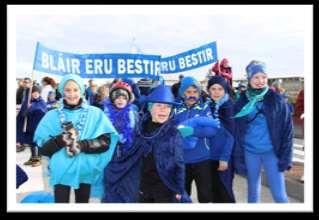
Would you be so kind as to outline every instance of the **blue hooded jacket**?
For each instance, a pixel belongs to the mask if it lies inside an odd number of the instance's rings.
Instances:
[[[184,121],[181,125],[189,126],[193,128],[193,136],[200,138],[206,138],[209,146],[209,159],[217,161],[222,160],[228,162],[228,169],[222,172],[218,172],[220,177],[220,179],[224,186],[232,202],[235,202],[234,194],[232,189],[234,172],[233,173],[232,156],[232,152],[234,143],[234,139],[232,134],[226,129],[222,126],[219,125],[218,121],[212,118],[206,117],[196,117]]]
[[[276,155],[279,161],[278,166],[279,171],[283,171],[291,169],[292,159],[293,131],[292,116],[284,99],[278,94],[271,90],[269,90],[265,95],[263,101],[263,106],[261,110],[264,115],[266,119],[272,144]],[[242,175],[246,175],[246,171],[247,172],[245,163],[244,154],[245,149],[243,145],[246,131],[248,126],[247,117],[235,118],[235,130],[234,163],[236,172]],[[248,100],[245,94],[242,94],[239,99],[235,104],[234,109],[234,114],[238,113],[241,109],[248,101]]]
[[[120,155],[114,153],[112,160],[105,169],[104,174],[105,194],[102,202],[113,203],[134,203],[138,202],[139,186],[141,174],[141,170],[143,165],[143,156],[152,149],[158,174],[165,185],[172,191],[182,195],[181,202],[192,202],[185,191],[185,168],[183,158],[183,153],[180,135],[172,121],[170,121],[160,127],[161,131],[157,129],[151,134],[151,138],[144,137],[142,125],[145,121],[149,120],[150,116],[148,115],[139,123],[138,128],[132,148],[128,151],[124,152]],[[171,202],[177,202],[173,197]]]
[[[31,106],[28,108],[28,103],[29,93],[28,91],[26,97],[24,100],[21,106],[21,108],[18,115],[17,116],[17,142],[26,143],[24,144],[36,145],[33,141],[33,139],[34,133],[40,121],[47,111],[46,104],[44,100],[40,97],[36,99],[31,99],[31,103],[30,101]],[[24,119],[27,116],[26,132],[23,131]]]
[[[208,141],[205,136],[199,138],[194,144],[195,147],[184,146],[184,155],[185,163],[195,163],[207,160],[209,159],[209,148]],[[190,108],[188,108],[185,104],[175,110],[174,120],[177,125],[181,124],[185,121],[191,118],[204,116],[205,117],[211,117],[211,113],[209,108],[207,104],[199,102]],[[183,144],[185,145],[188,143],[184,142]]]

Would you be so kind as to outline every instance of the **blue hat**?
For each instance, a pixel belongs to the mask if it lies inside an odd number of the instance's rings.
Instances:
[[[195,78],[191,77],[187,76],[189,77],[184,77],[181,82],[180,88],[179,89],[179,93],[180,97],[184,97],[184,92],[191,86],[195,86],[199,93],[201,92],[201,86],[197,80]]]
[[[246,68],[247,78],[249,82],[253,76],[254,75],[259,72],[266,74],[266,64],[260,61],[258,61],[254,60],[250,62]]]
[[[80,89],[81,95],[84,95],[85,91],[85,86],[84,86],[85,84],[83,80],[79,75],[73,74],[68,74],[64,76],[59,84],[58,90],[62,95],[63,97],[64,95],[64,88],[66,84],[69,80],[73,80],[78,85]]]
[[[179,105],[182,103],[176,103],[170,87],[165,85],[160,85],[157,87],[146,97],[145,102],[159,103],[163,103],[173,105]]]
[[[20,202],[21,203],[54,203],[54,198],[52,194],[48,192],[44,192],[42,191],[40,192],[34,192],[29,194],[23,198]]]
[[[224,88],[226,94],[227,92],[228,94],[229,87],[227,82],[223,77],[216,75],[212,77],[208,80],[207,86],[207,90],[209,90],[210,87],[215,84],[219,84],[220,85]]]

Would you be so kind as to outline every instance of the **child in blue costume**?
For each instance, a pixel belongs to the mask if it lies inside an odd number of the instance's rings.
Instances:
[[[234,152],[235,170],[240,174],[247,175],[248,183],[248,203],[256,203],[260,201],[261,179],[261,168],[263,165],[273,198],[277,202],[284,203],[288,202],[285,186],[285,180],[284,171],[291,169],[292,160],[293,132],[292,117],[287,104],[283,98],[277,93],[271,90],[267,84],[268,81],[265,63],[258,61],[251,61],[246,68],[248,79],[248,90],[240,96],[234,107],[235,119],[235,147]]]
[[[213,168],[213,202],[218,203],[224,203],[235,202],[235,200],[232,188],[233,178],[234,176],[232,160],[232,152],[233,146],[224,144],[220,150],[216,148],[222,137],[217,135],[217,137],[213,140],[210,143]],[[207,91],[210,97],[207,102],[211,110],[213,118],[220,121],[220,125],[226,129],[230,133],[231,137],[230,138],[233,144],[233,139],[232,135],[234,132],[235,125],[233,117],[233,104],[229,94],[229,86],[227,82],[223,77],[219,76],[214,76],[209,79],[207,86]]]
[[[28,99],[29,93],[26,98],[23,102],[21,110],[20,110],[25,117],[27,117],[26,130],[23,134],[24,134],[22,143],[25,144],[29,145],[31,150],[31,156],[29,160],[24,163],[24,165],[30,165],[34,167],[41,165],[41,159],[38,153],[38,149],[36,145],[33,140],[34,134],[37,127],[40,121],[47,111],[45,102],[40,95],[41,91],[40,87],[34,86],[33,85],[31,92],[31,101],[28,107]]]
[[[163,85],[159,85],[145,100],[148,105],[149,112],[141,119],[138,125],[132,147],[126,152],[124,152],[120,155],[114,154],[113,158],[106,168],[104,177],[105,185],[105,195],[102,202],[113,203],[137,203],[135,202],[149,203],[192,202],[185,191],[185,170],[183,157],[182,140],[179,133],[170,117],[173,110],[173,106],[177,105],[174,100],[170,87]]]
[[[75,189],[75,199],[77,203],[88,203],[91,189],[98,196],[102,196],[103,192],[102,184],[103,170],[111,158],[117,143],[118,136],[116,131],[109,120],[99,108],[87,105],[84,97],[84,81],[77,75],[73,74],[69,74],[64,76],[59,85],[59,90],[63,97],[59,108],[51,110],[43,117],[38,126],[35,133],[34,140],[38,145],[40,154],[50,157],[49,163],[50,179],[50,185],[54,187],[54,195],[56,203],[69,203],[70,188]]]
[[[127,151],[132,145],[133,140],[134,136],[134,130],[137,123],[138,118],[137,107],[131,103],[134,98],[131,86],[127,82],[119,81],[112,85],[110,89],[109,95],[109,99],[105,100],[104,105],[104,111],[106,115],[111,121],[113,125],[119,134],[119,144],[117,149],[117,153],[120,153],[122,151]]]

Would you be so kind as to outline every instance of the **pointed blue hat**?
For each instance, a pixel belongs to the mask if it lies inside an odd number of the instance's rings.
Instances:
[[[145,102],[158,103],[163,103],[172,105],[176,106],[181,105],[181,103],[175,102],[175,99],[171,91],[171,88],[168,86],[164,85],[160,85],[156,88],[146,97]]]

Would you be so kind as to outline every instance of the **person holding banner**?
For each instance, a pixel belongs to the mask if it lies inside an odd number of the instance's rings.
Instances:
[[[38,144],[40,154],[49,157],[50,185],[54,187],[54,197],[56,203],[69,203],[70,191],[72,187],[75,191],[75,203],[88,203],[91,191],[96,193],[95,195],[101,197],[103,193],[102,189],[102,178],[103,170],[111,158],[117,143],[118,134],[109,120],[101,110],[93,106],[88,105],[84,97],[84,82],[77,74],[68,74],[63,77],[59,85],[59,90],[63,96],[59,108],[49,111],[41,120],[36,130],[34,137],[34,141]]]
[[[246,68],[248,83],[248,88],[246,92],[240,96],[234,107],[235,119],[235,144],[234,153],[235,171],[240,174],[247,176],[248,184],[248,203],[256,203],[260,202],[261,167],[263,166],[274,201],[278,203],[287,203],[288,199],[285,186],[285,180],[284,171],[289,170],[292,164],[293,128],[291,112],[282,96],[270,89],[267,83],[268,81],[266,67],[265,63],[253,60],[248,65]]]
[[[169,86],[161,85],[154,89],[152,93],[147,96],[145,102],[148,106],[148,111],[139,122],[137,126],[136,133],[132,147],[127,151],[120,154],[114,154],[113,158],[106,168],[104,173],[105,189],[105,194],[102,202],[111,203],[167,203],[192,202],[185,191],[185,170],[181,137],[172,118],[173,108],[179,104],[174,101],[173,95]]]
[[[188,194],[191,194],[191,186],[194,179],[197,187],[198,201],[201,203],[207,203],[212,202],[212,191],[213,185],[212,168],[210,158],[210,153],[208,141],[206,137],[202,137],[198,138],[194,137],[192,142],[183,142],[184,153],[184,157],[186,165],[186,190]],[[199,83],[195,78],[191,77],[184,77],[181,82],[179,90],[179,95],[184,101],[182,106],[176,108],[175,113],[174,119],[176,124],[178,125],[189,119],[197,117],[212,117],[211,112],[207,105],[202,101],[200,96],[201,92],[201,87]]]

